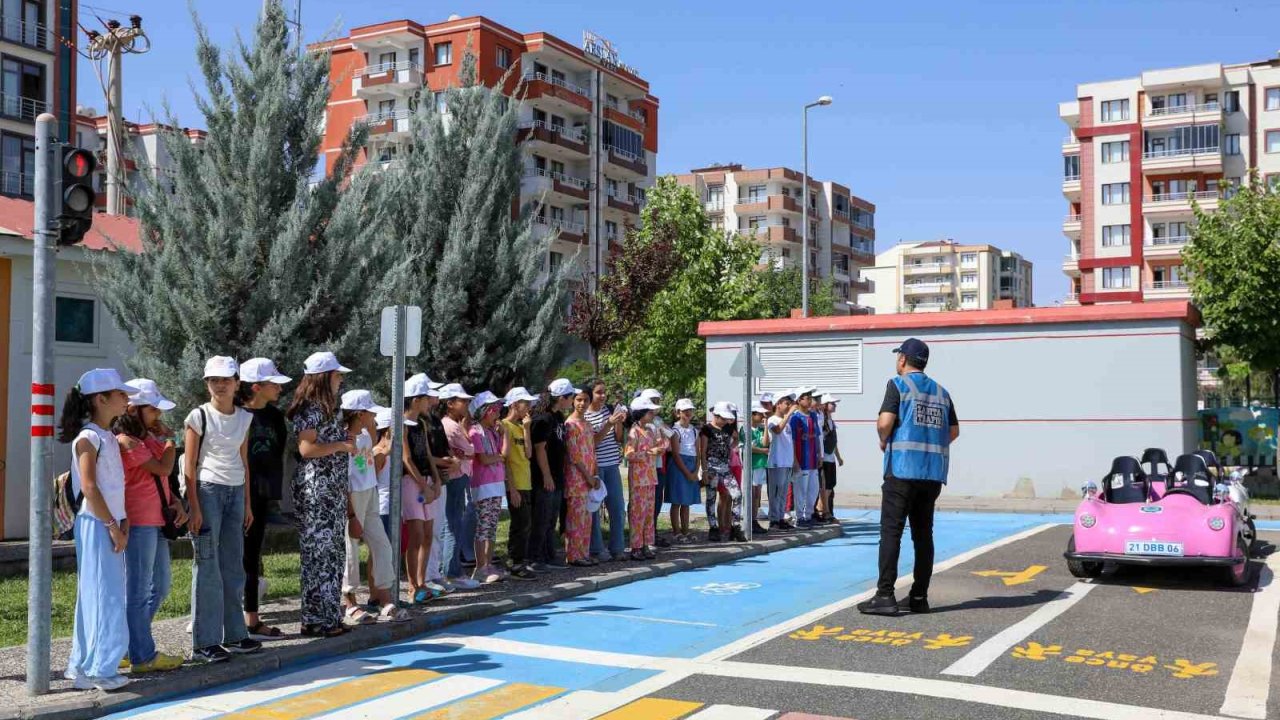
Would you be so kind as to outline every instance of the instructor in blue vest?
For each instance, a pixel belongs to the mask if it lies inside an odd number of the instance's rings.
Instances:
[[[859,611],[869,614],[894,615],[903,610],[915,613],[929,613],[928,592],[934,562],[933,521],[936,501],[947,479],[950,446],[959,436],[958,420],[949,393],[939,384],[924,373],[929,359],[929,348],[923,341],[910,337],[892,352],[897,354],[897,376],[889,381],[877,422],[881,450],[884,454],[878,587],[874,597],[858,605]],[[915,555],[914,581],[908,596],[901,603],[894,597],[903,528],[909,520]]]

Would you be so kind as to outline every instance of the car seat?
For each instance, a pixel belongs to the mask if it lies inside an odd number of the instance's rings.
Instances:
[[[1169,477],[1165,495],[1180,494],[1192,495],[1206,505],[1213,504],[1213,489],[1214,481],[1204,457],[1198,454],[1181,455],[1175,462],[1173,472]]]
[[[1165,481],[1173,469],[1164,450],[1160,448],[1149,448],[1144,451],[1141,460],[1141,464],[1148,477],[1149,481]]]
[[[1202,449],[1192,453],[1202,458],[1216,481],[1221,482],[1225,480],[1226,476],[1222,465],[1218,457],[1212,450]]]
[[[1149,484],[1147,476],[1138,460],[1129,456],[1121,456],[1114,459],[1110,470],[1103,480],[1104,497],[1108,503],[1144,503],[1148,501]]]

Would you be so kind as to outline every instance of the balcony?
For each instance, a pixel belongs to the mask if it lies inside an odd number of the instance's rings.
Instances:
[[[712,214],[722,214],[724,210],[724,203],[722,199],[720,200],[704,202],[704,208],[707,213]]]
[[[559,201],[573,203],[587,201],[589,183],[583,179],[536,167],[527,169],[524,175],[525,181],[522,188],[522,193],[551,193],[553,197],[558,196]]]
[[[0,114],[8,118],[15,118],[27,122],[34,122],[38,115],[47,111],[48,104],[42,100],[9,94],[0,94]]]
[[[32,196],[34,192],[34,175],[6,171],[0,173],[0,194],[15,196]]]
[[[1172,127],[1192,123],[1221,122],[1223,113],[1223,107],[1217,102],[1194,105],[1184,105],[1153,108],[1147,113],[1143,121],[1144,128]]]
[[[735,212],[739,214],[753,214],[767,212],[787,212],[795,214],[801,214],[800,204],[793,197],[780,195],[770,195],[765,197],[747,198],[739,198],[735,204]]]
[[[905,264],[903,268],[904,274],[910,275],[933,274],[950,274],[953,270],[953,265],[949,262],[941,263]]]
[[[1143,203],[1143,209],[1145,214],[1186,214],[1191,212],[1193,200],[1202,210],[1212,211],[1217,209],[1220,196],[1219,190],[1208,190],[1207,191],[1166,193],[1147,196]]]
[[[1223,161],[1220,147],[1211,147],[1164,149],[1144,152],[1142,169],[1145,174],[1152,175],[1179,173],[1189,171],[1212,173],[1222,171]]]
[[[1144,245],[1144,256],[1149,258],[1162,257],[1180,257],[1183,248],[1190,240],[1190,236],[1185,235],[1157,237],[1148,237]]]
[[[1062,152],[1065,154],[1078,154],[1080,150],[1080,146],[1079,139],[1073,134],[1067,134],[1062,141]]]
[[[907,283],[903,286],[905,294],[931,294],[950,293],[954,287],[950,281],[945,282],[927,283]]]
[[[1072,214],[1064,217],[1062,228],[1065,235],[1074,238],[1078,238],[1081,232],[1082,222],[1082,217],[1078,214]]]
[[[645,129],[645,122],[643,116],[636,112],[623,110],[618,103],[606,101],[606,105],[604,111],[604,118],[607,120],[640,133],[643,133]]]
[[[361,69],[352,80],[353,94],[364,99],[374,99],[381,97],[402,95],[422,87],[423,77],[421,66],[417,62],[401,61],[371,65]]]
[[[1079,259],[1079,254],[1072,253],[1064,256],[1062,264],[1062,268],[1063,272],[1069,275],[1075,275],[1079,274],[1079,267],[1078,263]]]
[[[1146,293],[1153,296],[1168,297],[1184,297],[1189,295],[1189,289],[1187,281],[1178,279],[1180,280],[1169,280],[1153,281],[1146,284],[1145,289]]]
[[[743,235],[756,238],[761,242],[767,243],[778,242],[788,242],[799,243],[800,239],[795,229],[789,226],[775,225],[761,225],[753,227],[738,230]]]
[[[645,159],[641,156],[610,144],[607,148],[607,154],[609,163],[625,171],[631,177],[627,179],[642,179],[648,176],[648,168]]]
[[[549,107],[570,112],[590,112],[592,108],[591,94],[587,89],[553,76],[542,73],[526,73],[523,78],[525,96],[526,100],[544,99]]]
[[[1071,175],[1064,175],[1062,183],[1062,193],[1070,200],[1078,200],[1081,192],[1081,181],[1079,173]]]
[[[367,126],[371,137],[375,136],[382,140],[395,140],[408,135],[413,112],[408,109],[400,109],[373,113],[361,117],[356,121]]]
[[[851,291],[860,294],[873,292],[875,287],[874,283],[871,279],[865,278],[858,278],[860,279],[851,280],[849,284]]]
[[[543,228],[545,233],[558,232],[558,239],[579,244],[587,244],[587,236],[584,224],[573,221],[553,218],[543,215],[535,215],[532,219],[535,226]]]
[[[567,157],[571,159],[580,159],[589,155],[586,134],[579,130],[535,120],[519,124],[518,142],[540,143],[540,148],[557,157]]]
[[[0,34],[3,40],[39,49],[48,52],[53,52],[52,37],[44,25],[36,23],[28,23],[17,17],[5,17],[0,23]]]
[[[640,209],[639,199],[632,195],[624,194],[614,194],[608,196],[607,201],[610,208],[631,214],[638,214]]]

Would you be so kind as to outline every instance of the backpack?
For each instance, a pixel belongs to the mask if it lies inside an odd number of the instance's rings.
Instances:
[[[64,472],[56,476],[53,482],[52,517],[53,539],[66,541],[74,539],[74,532],[75,518],[79,511],[83,500],[83,494],[73,491],[70,472]]]

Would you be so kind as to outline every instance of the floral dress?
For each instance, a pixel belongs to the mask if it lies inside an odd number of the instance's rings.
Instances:
[[[657,471],[655,458],[649,454],[650,450],[660,446],[661,442],[654,431],[637,424],[630,431],[627,451],[630,500],[628,511],[631,530],[631,549],[642,550],[655,542],[655,497],[657,481]]]
[[[319,458],[298,460],[292,482],[292,492],[299,535],[302,597],[301,604],[301,624],[327,627],[339,627],[342,621],[341,594],[345,558],[345,535],[348,481],[348,453],[337,453]],[[307,430],[316,430],[316,443],[325,444],[347,441],[347,433],[341,424],[337,412],[327,416],[320,406],[310,403],[301,407],[290,422],[295,435]]]
[[[567,503],[566,530],[566,559],[570,562],[586,560],[588,556],[592,523],[587,501],[592,477],[583,475],[577,464],[585,465],[593,474],[597,471],[595,455],[596,451],[592,426],[585,420],[572,417],[565,422],[567,458],[566,468],[566,499]]]

